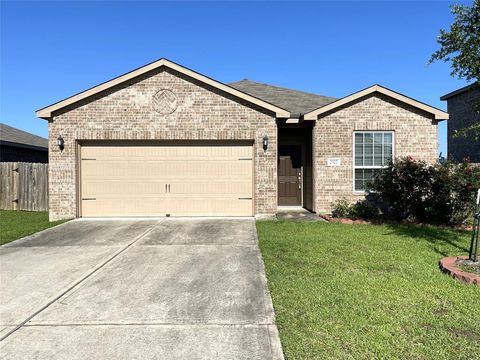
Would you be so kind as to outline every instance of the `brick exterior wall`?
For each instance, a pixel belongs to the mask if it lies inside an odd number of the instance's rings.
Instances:
[[[448,121],[448,155],[457,161],[461,161],[468,156],[472,162],[480,163],[480,141],[474,139],[473,136],[465,137],[454,137],[455,131],[480,121],[480,114],[475,112],[473,109],[474,102],[480,103],[480,87],[477,87],[456,95],[455,95],[447,100],[448,110],[450,117]]]
[[[277,208],[277,172],[276,167],[277,131],[274,115],[230,96],[169,69],[158,69],[138,78],[81,103],[53,115],[53,121],[49,121],[49,203],[51,220],[76,217],[77,191],[76,176],[77,172],[76,143],[81,140],[254,140],[254,211],[256,215],[273,215]],[[169,89],[176,95],[177,109],[171,114],[163,115],[155,110],[152,104],[152,96],[161,89]],[[60,134],[65,139],[65,149],[61,152],[57,146],[57,138]],[[269,138],[269,148],[265,153],[262,147],[262,138],[266,133]]]
[[[51,220],[77,217],[77,142],[89,140],[249,140],[254,142],[254,215],[274,215],[277,209],[277,126],[273,114],[167,68],[160,68],[53,114],[49,127],[49,204]],[[318,212],[330,211],[330,203],[342,197],[355,201],[364,196],[353,191],[353,131],[384,130],[394,131],[395,146],[394,155],[400,157],[409,155],[433,163],[437,158],[437,126],[431,115],[380,94],[372,94],[324,115],[318,120],[312,131],[313,149],[314,182],[313,186],[314,210]],[[169,114],[163,114],[156,109],[153,100],[157,91],[169,89],[176,96],[176,110]],[[341,167],[327,167],[327,158],[341,158]],[[57,146],[57,138],[60,134],[65,139],[65,148],[61,152]],[[269,148],[265,153],[262,147],[262,139],[266,133],[269,138]]]
[[[343,197],[353,202],[360,199],[365,195],[353,192],[353,131],[386,130],[394,131],[394,157],[411,156],[416,159],[421,159],[433,163],[437,158],[437,126],[430,115],[380,94],[373,94],[325,115],[318,120],[313,130],[315,177],[314,175],[315,207],[316,212],[329,212],[333,201]],[[327,158],[341,158],[341,167],[328,167]]]

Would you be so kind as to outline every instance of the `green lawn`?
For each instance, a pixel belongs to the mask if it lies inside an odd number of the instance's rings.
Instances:
[[[60,224],[65,221],[48,222],[48,212],[34,212],[14,211],[0,210],[0,245],[10,242],[17,239],[34,233],[47,228]]]
[[[260,221],[256,224],[283,348],[287,359],[469,359],[480,358],[480,288],[458,282],[440,272],[437,263],[443,256],[467,254],[469,233],[428,227],[400,225],[354,225],[285,221]]]

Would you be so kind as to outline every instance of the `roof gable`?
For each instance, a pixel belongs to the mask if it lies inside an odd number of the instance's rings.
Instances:
[[[435,120],[439,121],[448,119],[450,115],[446,112],[406,96],[384,87],[377,84],[345,97],[307,113],[303,116],[305,120],[317,120],[318,116],[322,114],[340,107],[367,95],[377,92],[424,111],[433,115]]]
[[[290,117],[290,112],[280,107],[241,91],[217,81],[163,58],[162,59],[146,65],[108,81],[91,88],[46,107],[36,111],[36,116],[45,119],[51,119],[53,111],[54,112],[93,96],[99,93],[156,69],[162,67],[166,67],[201,82],[255,105],[272,112],[279,118],[286,118]]]

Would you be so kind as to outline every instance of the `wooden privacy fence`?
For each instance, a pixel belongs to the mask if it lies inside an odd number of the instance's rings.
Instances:
[[[38,163],[12,162],[4,162],[0,164],[0,209],[7,210],[44,211],[48,211],[48,164]]]

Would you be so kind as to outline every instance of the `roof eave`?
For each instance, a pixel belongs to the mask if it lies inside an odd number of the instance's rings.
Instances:
[[[42,109],[41,110],[37,110],[35,113],[36,117],[47,120],[50,120],[51,118],[51,113],[50,111],[46,111]]]
[[[187,68],[163,58],[122,75],[67,98],[51,105],[40,109],[35,112],[36,116],[43,119],[48,120],[52,120],[52,113],[90,97],[103,91],[132,79],[148,72],[164,66],[178,72],[218,89],[266,110],[273,112],[277,118],[286,118],[290,117],[290,112],[284,109],[231,87]]]
[[[336,101],[309,112],[304,115],[304,120],[317,120],[320,115],[327,112],[349,103],[355,100],[375,92],[378,92],[420,109],[428,113],[432,114],[437,122],[449,119],[449,114],[441,110],[406,96],[384,87],[377,84],[342,98]]]
[[[459,89],[455,90],[440,97],[440,100],[445,101],[455,96],[463,93],[475,88],[476,87],[480,85],[477,83],[472,83],[472,84],[465,86]]]
[[[24,148],[41,151],[48,152],[48,146],[42,146],[27,144],[16,142],[8,141],[4,140],[0,140],[0,145],[5,146],[9,146],[13,147]]]

